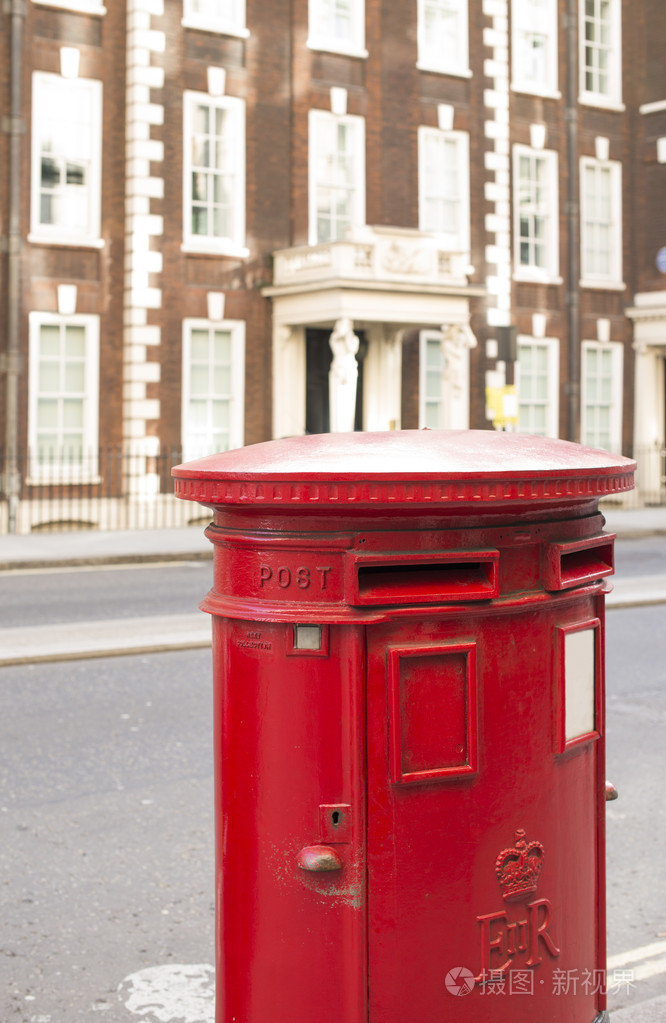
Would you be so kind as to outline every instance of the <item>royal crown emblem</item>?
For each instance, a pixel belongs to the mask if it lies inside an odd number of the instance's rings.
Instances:
[[[519,902],[528,899],[535,893],[543,862],[544,850],[542,844],[535,840],[528,843],[526,839],[526,832],[519,828],[515,833],[515,847],[502,850],[496,860],[495,869],[503,894],[504,900],[508,902]]]

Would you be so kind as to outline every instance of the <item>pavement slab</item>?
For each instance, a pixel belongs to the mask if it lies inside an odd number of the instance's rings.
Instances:
[[[617,577],[611,580],[612,591],[606,595],[606,605],[607,609],[632,607],[666,602],[666,577],[662,576]]]
[[[140,562],[208,558],[212,557],[213,547],[206,537],[202,525],[174,528],[108,531],[98,530],[76,530],[68,532],[36,533],[25,535],[0,534],[0,571],[10,568]],[[629,509],[602,503],[600,509],[606,520],[605,530],[626,539],[666,534],[666,506]]]
[[[209,615],[195,612],[180,615],[150,616],[132,619],[113,619],[89,622],[51,624],[42,626],[0,629],[0,665],[6,665],[77,659],[200,648],[211,644],[211,628]]]
[[[6,665],[77,659],[200,648],[211,644],[211,628],[209,615],[199,612],[44,625],[39,627],[17,627],[0,629],[0,665]],[[653,604],[666,603],[666,577],[662,576],[616,579],[611,593],[606,595],[608,610]]]
[[[207,615],[192,613],[66,624],[0,629],[0,665],[66,660],[203,647],[210,645],[210,623]],[[212,547],[200,525],[178,529],[73,532],[20,536],[0,535],[0,571],[53,568],[67,565],[72,566],[191,560],[212,557]],[[666,603],[666,575],[613,578],[606,600],[608,610],[653,604]],[[602,509],[606,517],[606,529],[624,537],[666,534],[666,507],[630,510],[611,507]]]
[[[663,1023],[666,1019],[666,996],[660,996],[642,1003],[621,1008],[610,1013],[610,1023]]]

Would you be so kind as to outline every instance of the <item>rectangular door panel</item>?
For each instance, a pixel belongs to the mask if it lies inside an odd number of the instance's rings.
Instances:
[[[367,629],[369,1012],[370,1023],[434,1023],[494,1023],[505,1012],[512,1023],[592,1023],[602,1003],[592,978],[604,964],[600,959],[598,803],[602,771],[598,730],[561,754],[554,739],[563,685],[556,676],[567,659],[552,654],[558,631],[591,619],[591,606],[570,604],[567,618],[551,606],[511,615],[480,611],[453,619],[424,618],[419,622],[378,624]]]

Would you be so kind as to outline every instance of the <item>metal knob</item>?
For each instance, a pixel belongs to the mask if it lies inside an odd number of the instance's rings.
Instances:
[[[618,798],[618,791],[611,781],[606,780],[605,785],[605,797],[606,801],[610,801],[614,800]]]
[[[297,859],[298,866],[303,870],[314,872],[325,872],[341,870],[343,866],[342,860],[336,850],[328,846],[320,845],[305,846],[299,853]]]

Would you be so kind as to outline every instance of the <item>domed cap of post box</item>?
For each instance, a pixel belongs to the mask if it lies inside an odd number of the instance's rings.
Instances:
[[[212,507],[227,506],[304,509],[434,508],[455,507],[576,503],[632,490],[635,461],[565,441],[522,434],[487,431],[416,430],[311,435],[265,442],[195,460],[173,468],[176,496]]]

